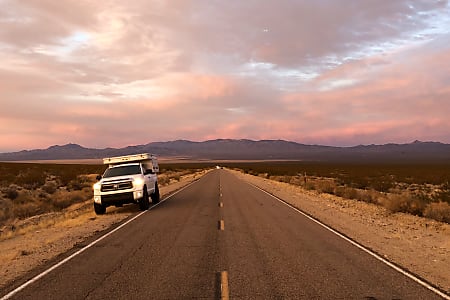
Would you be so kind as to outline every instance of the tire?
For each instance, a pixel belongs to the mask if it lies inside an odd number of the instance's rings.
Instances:
[[[102,205],[103,204],[94,203],[94,210],[97,215],[102,215],[106,213],[106,206]]]
[[[147,188],[148,187],[144,186],[143,191],[143,196],[142,198],[139,202],[139,206],[140,210],[145,211],[143,210],[148,210],[150,205],[149,200],[148,191],[147,193]]]
[[[160,196],[158,184],[156,181],[155,186],[155,190],[153,194],[151,196],[153,205],[154,204],[155,204],[159,203],[160,199]]]

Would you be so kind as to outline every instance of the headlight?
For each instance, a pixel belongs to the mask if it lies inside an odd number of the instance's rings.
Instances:
[[[100,190],[101,188],[101,184],[102,183],[98,182],[94,184],[93,187],[94,190]]]
[[[144,184],[144,180],[140,178],[137,178],[133,180],[133,186],[138,187],[142,187]]]

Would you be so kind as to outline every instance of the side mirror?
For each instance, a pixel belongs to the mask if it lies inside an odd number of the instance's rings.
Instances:
[[[102,177],[101,175],[97,175],[96,178],[97,181],[99,181],[103,178]]]

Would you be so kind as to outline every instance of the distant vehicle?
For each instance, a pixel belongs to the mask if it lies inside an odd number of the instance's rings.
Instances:
[[[159,167],[156,156],[146,153],[142,154],[104,158],[103,163],[109,165],[102,176],[97,176],[98,182],[94,184],[93,188],[94,192],[94,209],[96,214],[104,214],[107,207],[113,205],[118,207],[128,203],[138,203],[141,210],[147,210],[150,206],[149,195],[154,203],[158,203],[160,199],[159,189],[157,179],[157,174],[159,171]]]

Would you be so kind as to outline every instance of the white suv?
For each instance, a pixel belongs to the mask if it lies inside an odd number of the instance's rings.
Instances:
[[[102,176],[97,177],[98,181],[94,186],[94,209],[96,214],[104,214],[106,211],[106,207],[114,205],[118,207],[128,203],[138,203],[141,210],[146,210],[150,207],[149,194],[153,203],[158,203],[160,198],[156,172],[159,172],[159,167],[155,156],[147,154],[134,155],[106,158],[103,159],[104,164],[110,164]]]

